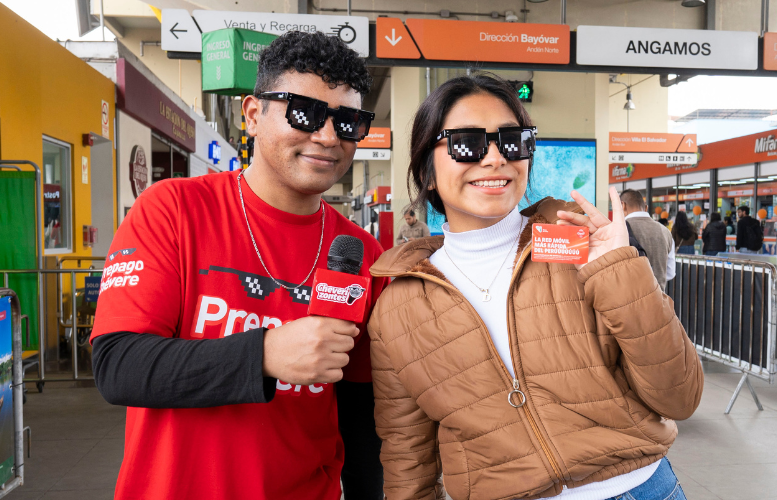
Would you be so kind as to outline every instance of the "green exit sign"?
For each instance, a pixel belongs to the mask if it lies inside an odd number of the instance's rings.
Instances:
[[[509,82],[514,89],[518,97],[521,102],[532,102],[534,92],[533,89],[533,81],[511,81]]]

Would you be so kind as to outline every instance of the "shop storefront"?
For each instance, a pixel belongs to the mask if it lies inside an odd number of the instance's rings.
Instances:
[[[116,62],[117,107],[119,118],[117,162],[119,166],[117,183],[119,222],[124,218],[139,195],[152,183],[166,179],[190,176],[190,155],[195,151],[197,144],[197,126],[189,111],[177,104],[175,96],[168,96],[160,86],[143,73],[149,71],[145,67],[137,68],[129,59],[121,57]]]

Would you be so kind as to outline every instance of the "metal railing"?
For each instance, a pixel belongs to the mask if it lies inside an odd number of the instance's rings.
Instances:
[[[12,330],[12,353],[13,357],[12,372],[12,381],[14,433],[14,478],[0,487],[0,499],[18,487],[24,485],[24,458],[23,449],[24,441],[23,434],[25,429],[23,423],[23,388],[22,355],[21,312],[18,299],[13,291],[7,288],[0,288],[0,298],[10,297]]]
[[[668,284],[666,292],[674,301],[676,313],[700,356],[742,371],[742,377],[724,413],[729,414],[742,388],[747,385],[759,410],[763,408],[749,379],[751,375],[773,384],[777,367],[775,361],[777,298],[777,268],[770,263],[750,260],[687,255],[676,255],[676,277]]]
[[[37,276],[39,303],[39,320],[38,324],[39,334],[39,349],[38,378],[27,378],[23,381],[40,383],[50,381],[92,380],[92,376],[79,376],[78,361],[79,357],[78,352],[77,329],[83,327],[78,322],[77,283],[75,278],[79,275],[88,275],[102,271],[93,269],[43,269],[13,270],[0,270],[3,279],[3,284],[7,288],[9,280],[9,275],[28,275],[33,274]],[[45,275],[54,275],[59,279],[63,275],[70,275],[70,301],[71,325],[74,321],[78,325],[72,329],[71,353],[72,359],[72,377],[47,377],[45,368],[47,339],[47,333],[45,317],[44,280]],[[64,308],[61,303],[58,308],[64,312]],[[83,326],[91,328],[91,324]],[[58,297],[63,301],[63,295]]]

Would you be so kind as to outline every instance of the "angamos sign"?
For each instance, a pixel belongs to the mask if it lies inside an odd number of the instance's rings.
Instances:
[[[590,26],[579,26],[577,30],[577,64],[582,65],[651,67],[720,69],[735,70],[758,70],[758,34],[754,32],[743,32],[704,30],[692,30]]]

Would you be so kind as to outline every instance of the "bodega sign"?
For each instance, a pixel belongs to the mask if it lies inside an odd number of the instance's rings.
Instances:
[[[630,28],[595,26],[579,26],[577,32],[577,64],[583,65],[713,69],[754,70],[758,69],[758,34],[754,32],[746,32],[641,28]]]

